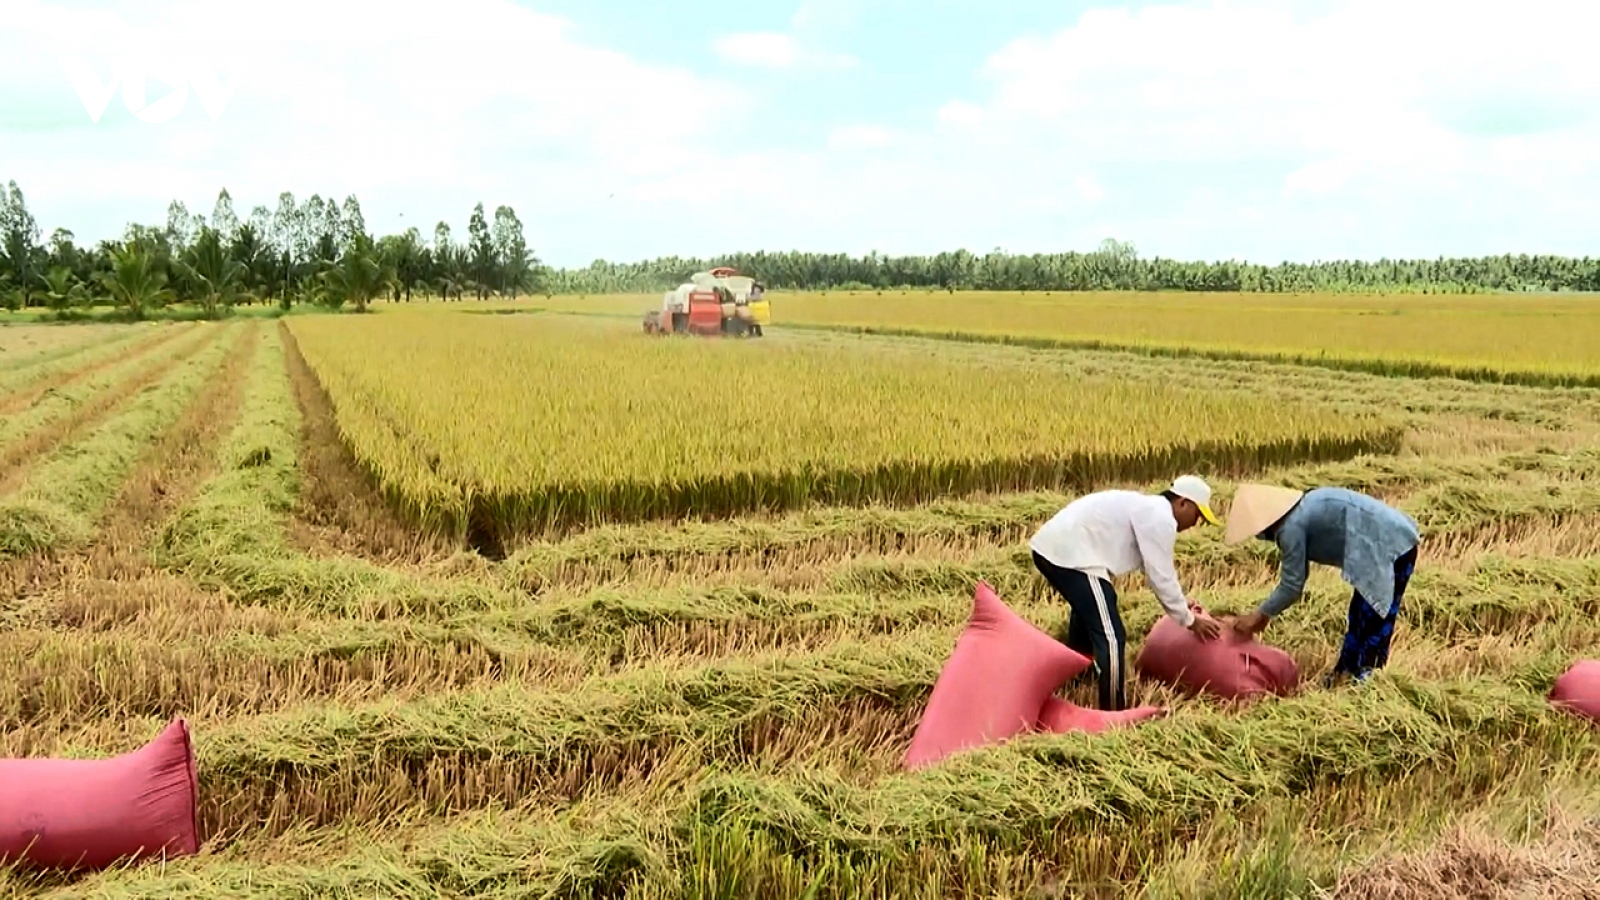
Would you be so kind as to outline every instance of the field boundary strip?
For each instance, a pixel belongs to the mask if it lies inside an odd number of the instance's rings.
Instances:
[[[1347,357],[1183,346],[1179,344],[1145,344],[1102,339],[1056,338],[1028,335],[888,326],[868,326],[777,321],[767,327],[773,334],[787,330],[893,338],[909,338],[1019,347],[1029,349],[1121,353],[1161,359],[1197,359],[1220,362],[1266,363],[1353,372],[1391,378],[1425,379],[1438,378],[1469,382],[1555,389],[1600,389],[1600,374],[1548,373],[1525,370],[1425,362],[1401,357]],[[540,314],[626,320],[638,318],[629,314],[539,307],[522,310],[452,310],[448,311],[476,315],[503,314]]]
[[[381,619],[424,614],[436,616],[492,608],[508,594],[501,588],[465,579],[434,579],[408,574],[355,557],[314,557],[291,546],[288,523],[302,491],[299,455],[303,417],[288,370],[289,336],[281,326],[263,334],[259,351],[246,372],[242,413],[216,449],[216,470],[162,527],[153,544],[157,566],[183,575],[201,587],[224,590],[236,603],[318,614]]]

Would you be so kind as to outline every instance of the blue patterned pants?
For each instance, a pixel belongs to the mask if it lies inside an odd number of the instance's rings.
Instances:
[[[1339,658],[1331,674],[1350,674],[1359,680],[1364,679],[1375,669],[1383,667],[1387,662],[1393,629],[1400,611],[1402,598],[1414,569],[1418,550],[1414,548],[1397,559],[1394,565],[1394,581],[1393,606],[1387,616],[1380,616],[1358,591],[1353,594],[1349,611],[1348,626]]]

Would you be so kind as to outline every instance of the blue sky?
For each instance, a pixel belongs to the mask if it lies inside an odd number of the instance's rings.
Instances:
[[[298,197],[358,195],[369,227],[382,233],[446,220],[461,237],[473,203],[513,205],[540,257],[556,265],[748,249],[907,253],[1090,249],[1106,236],[1132,241],[1143,255],[1263,261],[1543,252],[1579,255],[1600,253],[1600,53],[1600,3],[1550,0],[1353,0],[1126,3],[921,0],[652,1],[638,0],[288,0],[72,3],[0,0],[0,180],[18,180],[45,231],[65,225],[86,241],[118,235],[129,221],[160,223],[171,198],[205,214],[226,186],[240,215],[288,190]],[[93,122],[75,86],[107,91],[103,115]]]

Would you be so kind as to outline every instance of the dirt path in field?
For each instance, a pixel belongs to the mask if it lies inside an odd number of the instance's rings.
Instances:
[[[47,393],[79,382],[103,370],[117,365],[149,352],[154,352],[171,345],[184,336],[192,333],[193,328],[176,328],[167,333],[158,333],[145,340],[135,341],[106,357],[92,361],[79,367],[48,376],[6,396],[0,398],[0,415],[10,415],[15,414],[31,406]]]
[[[64,555],[40,554],[0,564],[0,599],[20,610],[54,598],[48,618],[58,626],[71,627],[90,618],[116,617],[118,610],[148,602],[152,593],[195,592],[195,588],[150,568],[147,551],[152,532],[199,488],[215,467],[215,445],[236,419],[243,401],[243,376],[256,350],[255,331],[249,326],[226,338],[235,341],[222,366],[175,425],[168,429],[143,455],[104,514],[96,538],[85,548]]]
[[[286,359],[293,389],[303,417],[300,463],[302,475],[301,501],[290,522],[290,540],[302,550],[320,556],[346,554],[389,565],[415,565],[441,560],[456,550],[447,541],[419,533],[392,510],[372,480],[362,470],[341,437],[331,401],[303,357],[290,331],[282,326]]]

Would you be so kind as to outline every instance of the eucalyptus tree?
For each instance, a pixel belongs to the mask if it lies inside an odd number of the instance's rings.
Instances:
[[[484,214],[483,203],[478,202],[469,219],[469,241],[467,251],[467,273],[470,284],[474,289],[478,300],[486,300],[497,275],[495,247]]]
[[[234,240],[241,226],[240,222],[234,210],[231,196],[225,187],[219,193],[213,209],[209,224],[217,233],[224,245],[229,244]]]
[[[7,275],[8,293],[15,291],[22,307],[29,306],[42,262],[42,248],[40,244],[40,228],[28,208],[23,193],[13,179],[0,195],[0,267]]]

